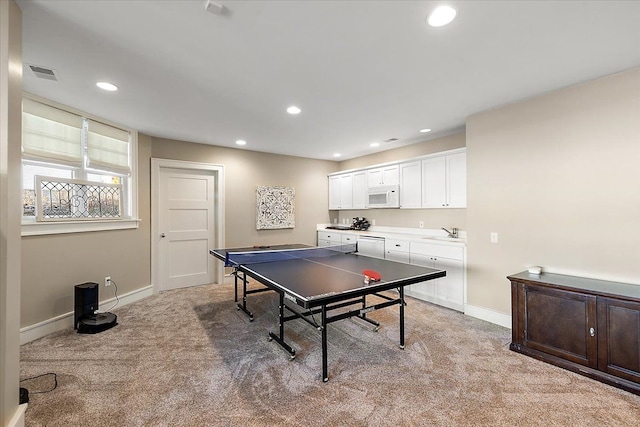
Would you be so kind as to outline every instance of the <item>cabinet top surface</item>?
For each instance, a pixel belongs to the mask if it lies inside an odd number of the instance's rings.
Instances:
[[[623,297],[640,301],[640,285],[609,281],[580,277],[543,272],[539,274],[532,274],[525,271],[506,277],[512,281],[518,281],[528,283],[533,283],[556,287],[566,288],[600,295],[609,296]]]

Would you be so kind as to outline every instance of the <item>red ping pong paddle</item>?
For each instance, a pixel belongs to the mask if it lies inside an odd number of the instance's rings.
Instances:
[[[364,275],[369,277],[370,281],[377,281],[381,280],[381,274],[373,270],[365,270],[361,273]]]

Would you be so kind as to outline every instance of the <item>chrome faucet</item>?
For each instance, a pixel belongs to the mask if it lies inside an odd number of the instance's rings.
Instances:
[[[458,229],[454,227],[451,231],[443,227],[442,230],[446,231],[448,234],[448,236],[446,237],[453,238],[458,238]]]

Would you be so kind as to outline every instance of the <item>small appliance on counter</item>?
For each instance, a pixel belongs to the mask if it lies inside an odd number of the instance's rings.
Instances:
[[[352,223],[350,226],[344,225],[330,225],[325,227],[325,229],[340,230],[346,231],[347,230],[356,230],[363,231],[367,230],[370,226],[369,222],[363,217],[356,217],[352,219]]]
[[[326,226],[325,229],[336,230],[352,230],[352,228],[351,226],[341,225],[329,225],[331,226]]]
[[[370,223],[363,217],[354,217],[353,220],[352,224],[351,229],[356,230],[364,231],[366,230],[370,227]]]

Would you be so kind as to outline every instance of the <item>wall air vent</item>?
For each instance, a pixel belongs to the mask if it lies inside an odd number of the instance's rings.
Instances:
[[[58,81],[58,79],[56,75],[55,76],[55,71],[52,69],[34,65],[29,65],[29,67],[33,73],[36,77],[49,80]]]
[[[398,141],[398,138],[391,138],[389,139],[382,141],[386,143]]]

